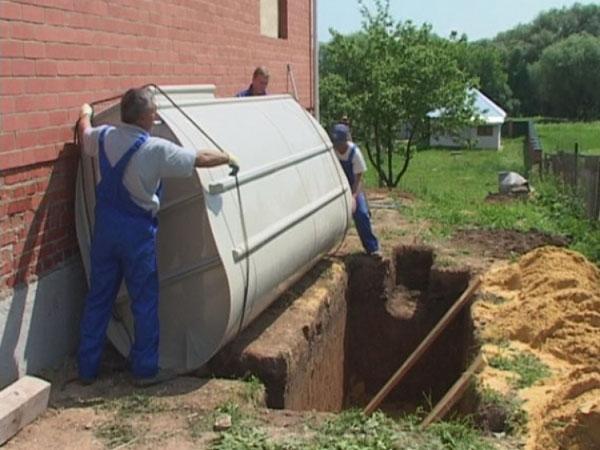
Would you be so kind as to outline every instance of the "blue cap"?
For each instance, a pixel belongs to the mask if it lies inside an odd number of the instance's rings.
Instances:
[[[346,124],[338,123],[332,128],[331,133],[331,139],[333,144],[338,144],[343,143],[349,141],[350,137],[350,133],[349,128]]]

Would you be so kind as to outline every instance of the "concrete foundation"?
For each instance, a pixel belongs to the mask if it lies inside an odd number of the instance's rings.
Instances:
[[[15,289],[12,293],[0,299],[0,388],[4,387],[26,374],[38,374],[45,369],[51,368],[62,363],[66,356],[74,352],[78,339],[78,332],[79,317],[87,289],[86,280],[78,257],[65,264],[59,269],[28,285]]]

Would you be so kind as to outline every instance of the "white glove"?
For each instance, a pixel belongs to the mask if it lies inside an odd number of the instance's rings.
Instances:
[[[79,117],[80,119],[86,116],[87,116],[91,119],[93,116],[93,109],[90,104],[84,103],[81,107]]]
[[[239,171],[240,168],[239,163],[236,157],[230,153],[228,153],[228,157],[229,159],[228,164],[231,169],[230,175],[232,176],[236,176]]]
[[[229,159],[228,164],[233,167],[234,166],[239,168],[239,162],[237,158],[233,154],[229,153],[228,152],[228,157]]]

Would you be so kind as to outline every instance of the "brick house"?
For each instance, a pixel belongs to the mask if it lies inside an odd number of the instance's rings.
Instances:
[[[292,67],[299,100],[307,109],[316,108],[315,0],[107,0],[88,2],[69,0],[0,0],[0,388],[26,373],[34,373],[57,364],[75,348],[78,336],[78,318],[87,287],[79,256],[74,223],[74,187],[78,161],[77,152],[68,144],[72,139],[72,129],[81,104],[116,95],[131,87],[146,84],[216,84],[216,96],[230,96],[248,85],[255,65],[266,65],[271,73],[269,91],[275,93],[292,92],[287,65]]]

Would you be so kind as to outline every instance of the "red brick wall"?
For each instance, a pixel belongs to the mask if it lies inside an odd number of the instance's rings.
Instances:
[[[259,0],[112,0],[108,1],[48,0],[0,0],[0,291],[47,271],[77,252],[73,218],[74,180],[77,164],[77,152],[65,145],[72,139],[72,128],[81,104],[115,95],[130,87],[148,83],[165,84],[211,83],[217,85],[217,96],[230,96],[248,85],[254,66],[264,64],[271,70],[270,93],[287,92],[286,64],[292,64],[300,100],[306,108],[312,106],[311,48],[310,41],[311,19],[310,0],[288,0],[288,40],[261,37],[259,19]]]

